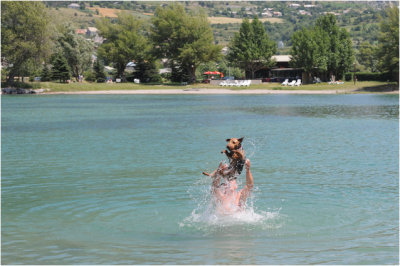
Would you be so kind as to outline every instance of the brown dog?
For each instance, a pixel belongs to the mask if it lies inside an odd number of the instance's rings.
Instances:
[[[221,153],[225,153],[227,156],[229,160],[230,165],[227,169],[223,171],[223,175],[228,178],[228,180],[235,178],[236,174],[241,174],[244,165],[246,160],[244,151],[242,148],[241,144],[244,138],[243,136],[242,138],[236,139],[238,138],[225,139],[228,143],[226,147],[229,150],[225,150],[221,151]],[[210,174],[203,172],[204,175],[206,175],[210,176]]]
[[[238,138],[225,139],[228,143],[226,147],[229,150],[224,150],[220,153],[225,153],[227,156],[229,160],[230,164],[229,168],[230,170],[230,176],[233,176],[232,177],[237,173],[240,175],[243,169],[243,167],[245,163],[245,154],[243,149],[242,148],[241,144],[244,138],[243,136],[242,138],[236,139]]]

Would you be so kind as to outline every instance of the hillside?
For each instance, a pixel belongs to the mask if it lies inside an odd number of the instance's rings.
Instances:
[[[355,2],[346,1],[340,2],[324,2],[320,1],[298,2],[261,2],[256,1],[250,2],[224,2],[201,1],[197,2],[181,2],[185,7],[187,11],[195,11],[201,8],[207,13],[214,32],[215,42],[224,46],[228,45],[229,41],[238,30],[241,22],[244,17],[252,18],[256,15],[262,20],[271,39],[278,43],[278,53],[287,53],[291,44],[290,38],[293,33],[304,26],[308,27],[313,24],[316,18],[328,12],[335,14],[339,25],[346,28],[349,32],[356,50],[362,42],[366,41],[372,44],[376,44],[379,28],[379,16],[384,16],[384,9],[390,5],[397,5],[399,1]],[[80,9],[66,8],[73,2],[60,1],[58,2],[46,2],[51,14],[57,20],[70,21],[77,28],[84,28],[95,25],[95,19],[102,16],[113,18],[121,11],[128,12],[147,21],[151,18],[157,6],[167,4],[162,2],[127,2],[123,1],[111,2],[102,1],[80,2]]]

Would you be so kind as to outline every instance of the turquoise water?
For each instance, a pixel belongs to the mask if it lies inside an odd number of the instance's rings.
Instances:
[[[257,96],[221,95],[142,95],[2,96],[2,203],[2,245],[1,256],[3,264],[399,264],[399,150],[398,95],[271,95]],[[210,204],[210,178],[202,175],[201,171],[212,171],[224,157],[220,152],[225,146],[225,138],[245,136],[244,147],[251,162],[256,187],[245,212],[229,216],[218,216]],[[239,180],[243,186],[243,173]]]

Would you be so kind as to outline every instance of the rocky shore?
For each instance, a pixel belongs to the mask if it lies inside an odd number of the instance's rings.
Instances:
[[[45,89],[30,89],[20,88],[8,87],[6,88],[2,88],[1,91],[2,94],[35,94],[42,93],[46,91]]]

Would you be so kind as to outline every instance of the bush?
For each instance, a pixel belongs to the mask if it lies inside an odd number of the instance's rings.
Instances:
[[[171,73],[163,73],[162,75],[161,73],[161,78],[163,83],[168,82],[172,81],[171,80]]]
[[[90,70],[86,71],[83,74],[85,80],[89,82],[93,82],[97,79],[96,78],[94,71]]]
[[[388,81],[388,80],[392,81],[393,78],[391,77],[390,73],[386,72],[377,73],[367,72],[356,72],[356,75],[357,81]],[[345,79],[346,81],[350,81],[353,80],[353,73],[351,72],[345,74]]]

